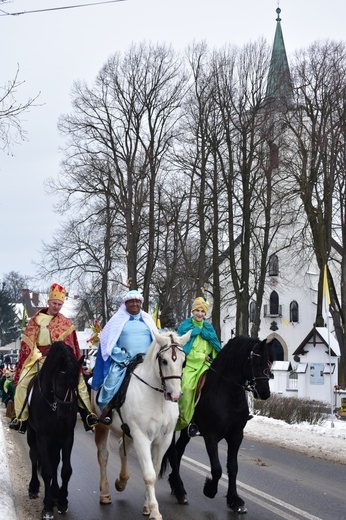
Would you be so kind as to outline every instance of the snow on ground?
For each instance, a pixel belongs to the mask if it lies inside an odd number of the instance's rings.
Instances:
[[[334,418],[331,421],[331,417],[321,426],[304,423],[290,425],[284,422],[261,416],[254,416],[247,424],[245,430],[245,437],[254,440],[264,442],[303,453],[309,456],[323,459],[339,463],[346,464],[346,420]]]

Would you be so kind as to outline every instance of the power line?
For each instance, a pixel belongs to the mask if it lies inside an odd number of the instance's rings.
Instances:
[[[69,9],[79,8],[83,7],[94,6],[104,4],[123,2],[127,0],[106,0],[108,1],[103,1],[85,4],[73,5],[66,6],[60,7],[50,8],[34,10],[18,12],[10,13],[0,9],[0,16],[17,16],[25,14],[29,14],[42,12],[62,10]]]

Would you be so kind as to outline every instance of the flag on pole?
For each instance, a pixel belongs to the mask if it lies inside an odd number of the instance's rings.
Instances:
[[[161,328],[161,324],[159,316],[159,307],[158,302],[155,306],[153,313],[153,320],[155,324],[160,331]]]
[[[325,324],[328,326],[329,322],[329,315],[330,297],[328,281],[327,272],[327,266],[326,264],[324,268],[323,285],[322,307],[322,315],[324,319]]]

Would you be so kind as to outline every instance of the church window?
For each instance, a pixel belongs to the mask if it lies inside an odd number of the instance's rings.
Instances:
[[[277,292],[276,291],[272,291],[272,292],[270,295],[270,314],[271,316],[275,316],[280,314],[279,309],[280,311],[279,302],[279,296]]]
[[[279,265],[278,256],[275,254],[274,254],[270,256],[269,263],[269,276],[278,276],[279,272]]]
[[[296,301],[292,301],[290,304],[290,322],[295,322],[296,324],[299,320],[299,307],[297,302]]]

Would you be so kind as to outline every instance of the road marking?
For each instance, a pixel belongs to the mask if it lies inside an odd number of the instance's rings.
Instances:
[[[292,513],[294,513],[306,520],[324,520],[320,518],[310,514],[296,507],[248,485],[237,480],[237,486],[245,490],[244,495],[247,499],[251,500],[266,509],[276,514],[280,517],[286,520],[297,520],[297,516],[293,516],[287,512],[279,509],[274,506],[279,506],[287,510]],[[181,463],[186,467],[197,473],[205,476],[205,471],[210,472],[210,468],[204,464],[199,462],[184,455]],[[228,479],[227,475],[223,473],[221,478],[219,484],[225,488],[228,488]],[[266,502],[252,495],[256,495],[267,501]]]

